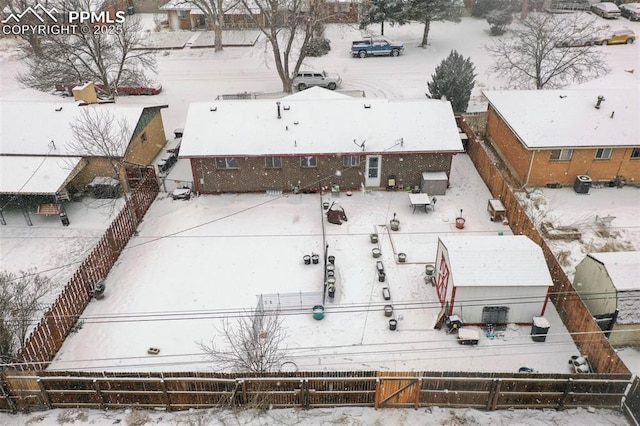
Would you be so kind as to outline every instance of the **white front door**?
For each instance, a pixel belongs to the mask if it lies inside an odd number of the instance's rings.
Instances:
[[[379,187],[381,182],[380,176],[381,172],[381,155],[372,155],[370,156],[366,156],[366,170],[365,187]]]

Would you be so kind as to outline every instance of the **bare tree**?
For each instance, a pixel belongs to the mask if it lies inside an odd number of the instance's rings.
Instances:
[[[281,364],[286,354],[286,349],[282,347],[286,334],[278,311],[250,311],[246,315],[238,317],[233,324],[228,318],[223,320],[222,329],[217,331],[223,335],[224,345],[216,345],[214,339],[209,343],[198,343],[201,350],[208,355],[220,370],[229,371],[258,373],[272,371]]]
[[[77,84],[94,81],[107,97],[114,97],[117,86],[124,85],[144,85],[149,83],[148,72],[155,72],[156,62],[153,52],[143,49],[146,40],[138,16],[129,16],[123,23],[105,28],[105,31],[94,31],[96,27],[89,28],[89,31],[78,31],[69,35],[49,35],[41,37],[37,50],[33,43],[25,51],[25,71],[18,76],[20,82],[26,86],[42,90],[51,90],[56,83]],[[93,10],[88,3],[89,0],[73,0],[67,7],[78,10]]]
[[[97,107],[85,106],[81,113],[70,125],[72,132],[73,138],[68,145],[69,152],[74,155],[86,157],[97,157],[107,162],[111,173],[108,177],[118,181],[122,184],[124,201],[129,202],[129,197],[125,165],[125,155],[131,140],[132,130],[124,118],[117,119],[112,112]],[[109,205],[112,209],[116,208],[115,200],[109,200]],[[135,217],[131,220],[135,223]]]
[[[249,17],[265,37],[272,50],[277,71],[282,83],[284,93],[291,93],[293,77],[297,74],[304,60],[308,56],[309,46],[314,39],[314,35],[324,33],[321,31],[326,18],[324,1],[290,0],[240,0],[242,5]]]
[[[524,89],[560,88],[570,83],[581,83],[605,74],[609,71],[602,54],[591,46],[601,28],[597,26],[594,19],[584,19],[584,16],[577,14],[562,16],[547,14],[533,13],[509,31],[510,36],[497,39],[486,48],[495,61],[490,70],[499,75],[506,78],[510,87]],[[584,45],[573,47],[559,47],[567,42]]]
[[[49,279],[36,273],[36,269],[31,269],[26,271],[22,271],[17,274],[5,271],[0,271],[0,362],[11,362],[19,349],[26,341],[28,333],[33,325],[38,322],[38,316],[42,311],[42,300],[49,293],[51,286]]]

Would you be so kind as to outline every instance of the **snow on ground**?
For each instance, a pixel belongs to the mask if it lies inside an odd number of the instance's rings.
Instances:
[[[238,290],[245,293],[225,304],[233,310],[255,306],[257,292],[274,293],[271,282],[288,291],[318,291],[319,267],[301,265],[301,255],[320,250],[319,235],[320,212],[317,195],[278,197],[231,195],[216,197],[201,197],[184,203],[159,198],[128,249],[137,256],[122,256],[109,278],[105,300],[91,303],[85,315],[132,314],[162,309],[162,327],[140,319],[122,329],[134,359],[106,360],[109,350],[71,352],[81,341],[105,349],[103,339],[121,345],[112,339],[122,326],[91,320],[67,343],[59,360],[100,358],[93,363],[131,369],[147,361],[146,348],[155,344],[162,349],[155,362],[160,365],[165,354],[193,352],[194,334],[179,337],[185,346],[161,337],[179,329],[182,334],[188,321],[210,338],[215,330],[211,311],[220,315],[219,305]],[[431,252],[435,256],[435,238],[439,232],[456,232],[450,224],[461,207],[467,219],[465,233],[496,233],[507,227],[488,222],[485,209],[488,192],[473,179],[467,179],[469,166],[461,155],[455,159],[454,186],[438,201],[435,213],[410,213],[404,193],[360,193],[340,197],[351,221],[340,227],[330,225],[329,249],[335,251],[340,284],[336,298],[322,321],[313,320],[309,313],[287,316],[287,324],[296,322],[299,340],[290,345],[300,354],[316,354],[321,344],[334,353],[335,365],[321,365],[315,357],[298,356],[298,361],[327,369],[377,363],[375,354],[359,360],[347,359],[346,349],[336,344],[351,334],[359,350],[366,345],[380,353],[379,339],[390,336],[410,344],[390,369],[411,369],[423,357],[434,370],[444,364],[474,363],[472,370],[498,365],[508,371],[524,364],[545,371],[566,363],[565,332],[552,308],[547,314],[552,324],[547,342],[533,345],[526,330],[508,330],[503,339],[483,340],[477,348],[460,348],[445,333],[431,330],[433,291],[421,282],[421,274]],[[333,48],[325,57],[308,59],[304,66],[342,74],[344,90],[365,90],[367,97],[422,99],[434,68],[454,49],[473,60],[478,76],[469,110],[484,110],[481,89],[501,89],[505,85],[487,72],[492,61],[481,47],[490,40],[486,21],[466,17],[460,24],[433,22],[428,49],[417,48],[423,26],[386,27],[386,36],[404,42],[407,50],[398,58],[353,59],[347,54],[351,40],[360,33],[355,27],[331,25],[326,29]],[[229,47],[216,54],[212,49],[186,49],[157,52],[159,77],[164,92],[157,96],[120,98],[120,103],[169,104],[162,112],[168,138],[175,127],[183,127],[189,102],[212,100],[218,95],[241,92],[275,93],[282,89],[266,44],[259,39],[255,47]],[[338,423],[355,424],[461,424],[626,424],[619,414],[598,410],[593,415],[585,410],[480,412],[473,410],[454,410],[433,408],[426,410],[374,410],[357,408],[308,411],[274,410],[261,417],[244,411],[232,419],[210,420],[210,424]],[[68,203],[71,226],[63,229],[58,218],[32,217],[35,226],[27,228],[20,213],[7,214],[8,225],[0,227],[2,268],[18,270],[37,265],[40,271],[52,269],[53,280],[64,285],[74,268],[54,269],[81,258],[81,254],[89,250],[109,222],[104,210],[88,208],[82,203]],[[564,224],[582,220],[586,225],[596,214],[617,216],[612,223],[623,239],[639,250],[633,212],[637,212],[637,189],[593,189],[588,196],[573,194],[570,189],[543,190],[547,206],[556,205],[544,213]],[[373,282],[373,265],[367,236],[377,225],[386,224],[394,211],[399,214],[402,231],[382,239],[384,265],[393,263],[391,241],[409,255],[409,265],[395,265],[388,279],[399,321],[398,332],[388,331],[378,292],[382,283]],[[16,93],[19,51],[15,39],[0,39],[0,95],[22,96],[24,92]],[[626,72],[637,80],[640,42],[629,46],[600,46],[613,72]],[[74,416],[63,409],[18,416],[0,416],[0,424],[62,424],[61,418]],[[193,424],[209,414],[148,412],[151,423]],[[87,413],[88,421],[96,425],[125,421],[135,414],[111,411]],[[566,273],[585,254],[580,244],[566,243]],[[640,352],[626,347],[618,352],[633,372],[640,372]],[[525,355],[497,362],[491,351],[516,350],[521,343]],[[228,269],[211,266],[226,262],[242,266],[231,282],[241,282],[248,287],[239,289],[230,282]],[[620,19],[605,22],[613,28],[632,27],[638,34],[639,24]],[[560,352],[548,365],[541,364],[535,351]],[[204,223],[202,227],[154,241],[158,237]],[[336,306],[354,306],[358,312],[341,313]],[[182,369],[175,356],[167,360],[171,369]],[[417,309],[407,309],[417,294],[419,302]],[[594,240],[595,232],[582,232],[588,242]],[[186,320],[185,307],[198,310]],[[225,224],[241,224],[240,232]],[[135,297],[140,297],[144,306],[135,306]],[[129,297],[117,291],[126,287]],[[311,341],[311,332],[322,338]],[[452,346],[461,358],[452,357]],[[287,242],[278,246],[267,240]],[[139,337],[146,328],[148,339]],[[208,246],[225,248],[213,252]],[[108,306],[116,301],[120,310]]]
[[[338,407],[334,408],[304,410],[290,409],[277,409],[264,411],[248,410],[195,410],[171,413],[159,411],[119,410],[106,411],[75,409],[57,409],[35,413],[11,415],[0,413],[0,426],[34,425],[47,426],[70,424],[78,425],[109,426],[114,424],[133,425],[182,425],[215,426],[242,425],[246,426],[295,425],[326,426],[335,424],[357,426],[384,425],[388,426],[429,425],[455,426],[462,425],[493,426],[513,426],[524,425],[531,426],[570,425],[593,426],[628,426],[629,424],[620,412],[605,409],[589,410],[585,408],[570,409],[562,411],[546,410],[516,410],[482,411],[471,409],[453,409],[437,407],[422,408],[417,410],[407,409],[377,409],[360,407]]]
[[[433,328],[440,308],[434,288],[424,282],[425,264],[435,261],[437,236],[451,233],[473,235],[510,233],[508,226],[490,221],[486,206],[490,195],[466,154],[454,158],[451,187],[445,196],[439,196],[434,212],[412,211],[407,193],[379,191],[330,196],[344,208],[349,220],[341,226],[326,223],[329,254],[336,256],[337,293],[334,300],[327,300],[324,320],[314,320],[310,307],[322,303],[323,265],[303,265],[303,255],[323,252],[322,229],[323,215],[318,194],[289,194],[277,197],[261,194],[202,196],[185,202],[161,197],[150,209],[134,238],[106,280],[105,298],[91,303],[82,316],[82,329],[68,338],[51,365],[52,369],[147,370],[211,370],[216,368],[204,359],[196,343],[216,336],[222,320],[255,308],[258,294],[282,306],[288,358],[301,370],[382,370],[516,371],[524,365],[542,372],[569,372],[567,360],[578,351],[552,307],[545,313],[552,325],[546,343],[532,343],[529,327],[509,327],[498,339],[483,339],[477,347],[460,347],[454,336]],[[387,282],[378,282],[369,233],[378,232]],[[399,330],[391,331],[383,312],[382,286],[389,287]],[[402,224],[399,232],[389,232],[386,226],[395,213]],[[454,221],[462,208],[466,221],[464,230],[455,229]],[[405,252],[409,259],[404,265],[395,262],[397,252]],[[161,348],[159,356],[146,354],[149,347]]]

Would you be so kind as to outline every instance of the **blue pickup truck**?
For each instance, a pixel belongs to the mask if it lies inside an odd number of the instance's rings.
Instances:
[[[351,53],[352,56],[356,57],[364,58],[368,56],[382,56],[380,55],[397,57],[404,49],[404,44],[391,41],[385,38],[379,37],[370,37],[352,42]]]

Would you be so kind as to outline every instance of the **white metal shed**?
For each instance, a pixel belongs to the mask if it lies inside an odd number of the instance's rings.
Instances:
[[[480,325],[489,323],[498,324],[510,323],[531,324],[533,316],[543,316],[548,302],[548,292],[553,284],[541,248],[525,236],[445,236],[439,238],[435,267],[437,295],[448,315],[456,314],[460,316],[466,324]]]

